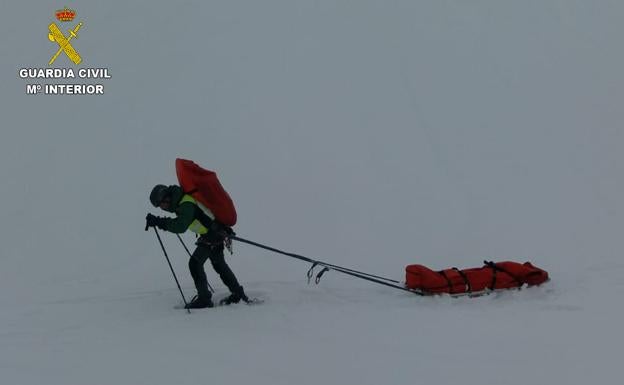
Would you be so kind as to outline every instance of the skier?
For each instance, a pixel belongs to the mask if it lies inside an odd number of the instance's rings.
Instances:
[[[200,235],[196,243],[197,247],[189,260],[189,268],[198,294],[187,304],[185,308],[213,308],[212,294],[209,289],[205,271],[203,265],[209,258],[214,269],[231,292],[229,296],[221,300],[220,304],[228,305],[242,301],[249,302],[249,300],[234,274],[224,259],[224,242],[228,235],[234,235],[232,229],[211,218],[191,195],[185,194],[180,186],[176,185],[167,186],[158,184],[154,187],[150,195],[150,201],[154,207],[159,207],[168,212],[176,214],[176,218],[158,217],[148,213],[146,217],[146,225],[150,227],[154,226],[166,231],[177,233],[183,233],[188,229]]]

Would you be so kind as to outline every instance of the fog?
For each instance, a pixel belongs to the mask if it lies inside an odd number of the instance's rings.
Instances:
[[[151,299],[168,314],[166,323],[176,329],[185,316],[172,310],[177,294],[154,235],[143,230],[146,212],[163,215],[149,205],[149,192],[155,183],[175,184],[174,158],[182,156],[216,172],[236,204],[239,216],[237,235],[329,262],[402,279],[405,264],[420,263],[434,268],[478,266],[483,259],[530,261],[550,272],[553,282],[540,301],[561,309],[580,309],[592,320],[592,305],[608,310],[615,303],[603,292],[622,293],[624,209],[622,201],[624,58],[622,47],[624,3],[612,1],[265,1],[103,2],[85,1],[67,3],[3,1],[1,18],[0,105],[2,115],[0,149],[1,206],[0,257],[0,332],[11,339],[0,352],[7,358],[15,347],[26,356],[39,350],[37,342],[14,334],[44,330],[52,316],[73,318],[72,308],[47,312],[41,304],[79,298],[117,299],[132,296],[134,311],[141,301],[127,293],[167,290],[165,296]],[[331,297],[360,285],[336,274],[328,278],[329,294],[304,286],[305,264],[237,243],[229,262],[247,289],[275,299],[260,312],[269,324],[271,311],[289,309],[279,298],[298,303],[299,293],[314,296],[312,308],[328,301],[328,317],[339,325],[348,323]],[[107,68],[112,78],[101,80],[20,79],[20,68],[45,68],[58,46],[46,38],[55,10],[66,5],[78,12],[74,23],[58,23],[64,32],[78,21],[85,22],[72,44],[84,60],[76,67],[63,53],[53,65],[57,68]],[[105,95],[26,95],[27,83],[102,83]],[[453,314],[444,301],[432,307],[427,301],[409,304],[395,294],[375,291],[349,298],[396,298],[412,318],[424,306],[426,322],[435,323],[436,313]],[[163,237],[187,292],[193,292],[184,254],[173,236]],[[37,383],[39,377],[20,377],[20,358],[4,365],[16,383]],[[266,382],[285,383],[304,370],[283,357],[291,372]],[[49,383],[85,383],[85,377],[57,375]],[[142,328],[107,311],[106,323],[129,322],[127,328]],[[387,360],[403,382],[401,357]],[[569,290],[588,290],[602,288],[587,297],[568,296]],[[459,309],[466,317],[477,316],[463,299]],[[540,313],[536,308],[508,305],[515,312]],[[583,360],[576,356],[553,365],[562,368]],[[409,334],[408,322],[394,327],[398,335]],[[614,326],[623,314],[606,310]],[[541,331],[545,333],[568,315],[564,313]],[[610,365],[599,370],[607,377],[616,371]],[[523,303],[523,295],[502,300]],[[369,335],[368,325],[353,329]],[[366,305],[355,312],[366,318]],[[476,300],[481,310],[491,303]],[[183,362],[192,367],[195,354]],[[207,265],[209,278],[220,284]],[[321,341],[311,351],[323,352]],[[229,316],[246,318],[242,310]],[[81,357],[82,345],[71,353]]]

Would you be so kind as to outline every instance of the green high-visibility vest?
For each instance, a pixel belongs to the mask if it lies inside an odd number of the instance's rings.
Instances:
[[[185,194],[178,204],[181,204],[187,202],[191,202],[196,205],[209,217],[214,220],[214,214],[207,208],[199,202],[194,199],[191,195]],[[188,230],[189,230],[200,235],[206,234],[209,230],[198,220],[196,219],[189,225]]]

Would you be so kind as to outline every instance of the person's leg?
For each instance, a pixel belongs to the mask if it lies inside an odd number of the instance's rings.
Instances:
[[[226,285],[232,294],[232,296],[228,297],[234,300],[229,302],[237,302],[241,299],[247,301],[247,297],[244,292],[243,288],[239,283],[235,275],[225,261],[223,251],[223,245],[219,246],[215,246],[211,251],[209,257],[214,269],[219,275],[224,284]]]
[[[196,288],[198,297],[207,300],[211,299],[212,294],[208,288],[208,284],[206,274],[204,268],[205,261],[210,257],[211,252],[209,247],[199,244],[189,260],[188,266]]]

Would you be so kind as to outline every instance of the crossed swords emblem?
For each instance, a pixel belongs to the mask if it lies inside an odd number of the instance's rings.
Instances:
[[[61,53],[64,52],[73,63],[77,65],[83,60],[70,43],[71,38],[78,38],[77,34],[78,30],[82,27],[83,22],[79,22],[74,28],[69,30],[69,37],[65,37],[61,30],[57,26],[54,22],[49,25],[49,32],[48,37],[50,41],[55,42],[59,45],[57,52],[53,55],[48,64],[51,66]]]

